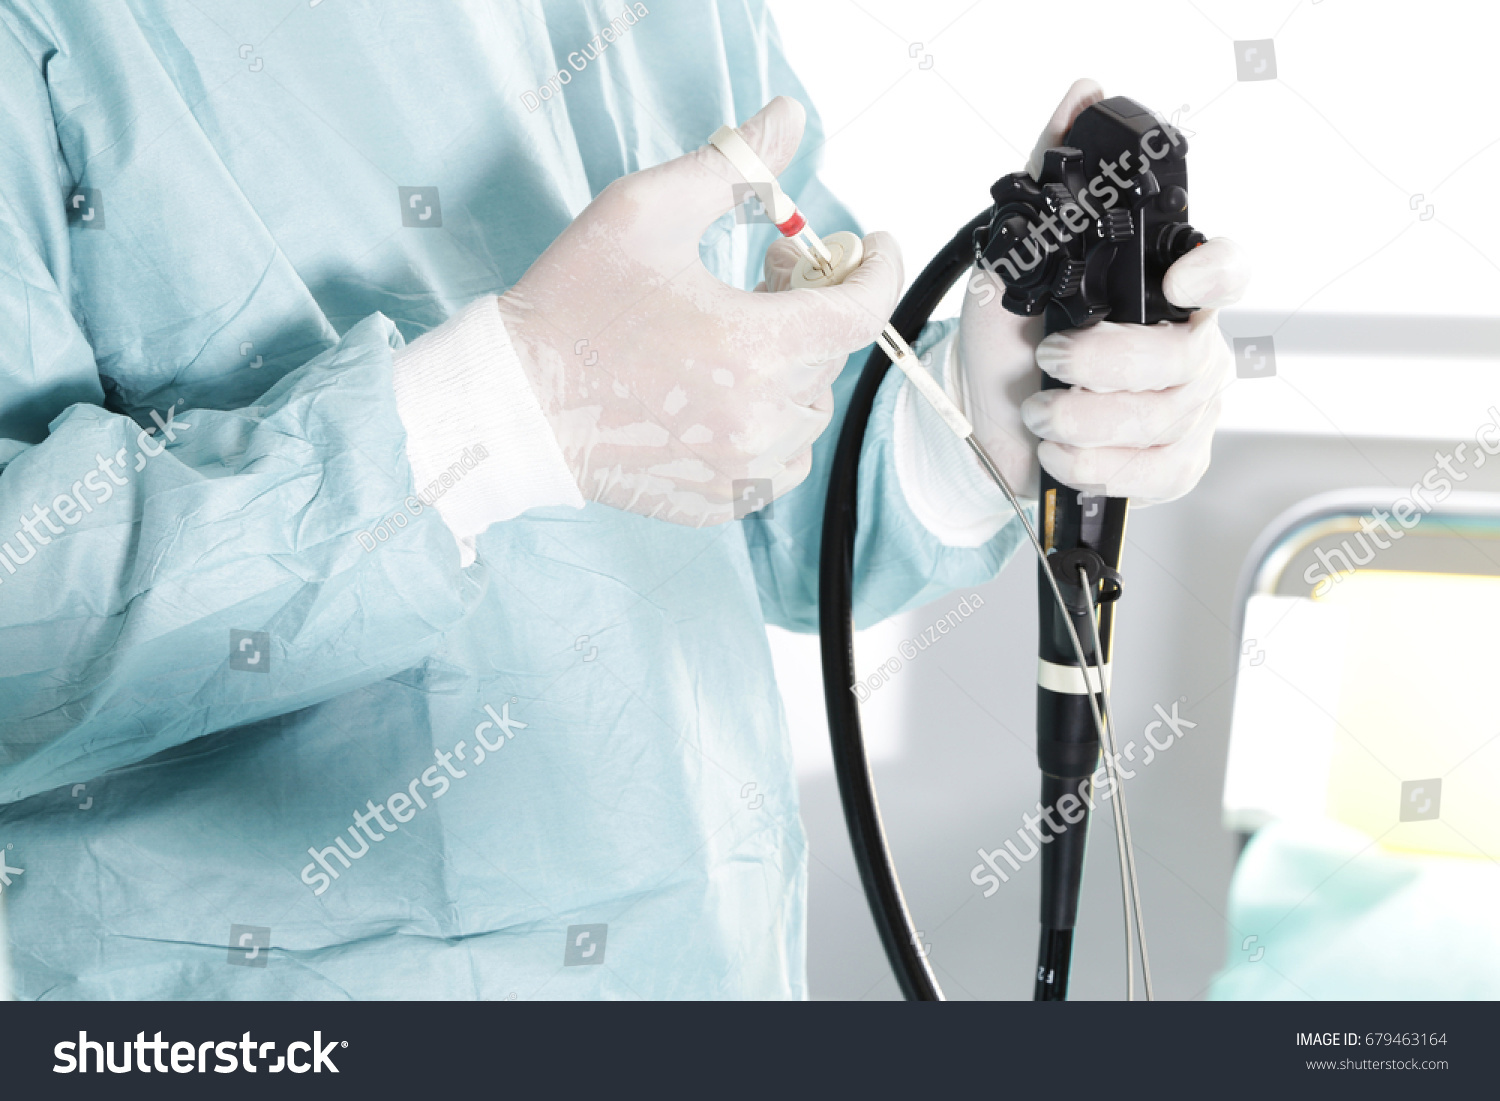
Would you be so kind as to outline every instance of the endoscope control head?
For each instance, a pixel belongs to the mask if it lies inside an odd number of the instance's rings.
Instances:
[[[1142,323],[1185,319],[1191,311],[1171,305],[1161,291],[1161,279],[1172,262],[1205,240],[1187,221],[1186,140],[1174,126],[1127,97],[1111,97],[1082,111],[1066,138],[1067,144],[1045,151],[1040,179],[1023,172],[1006,175],[990,188],[995,207],[989,224],[974,233],[975,261],[1002,283],[1004,308],[1025,317],[1048,312],[1048,330],[1086,327],[1104,319]]]

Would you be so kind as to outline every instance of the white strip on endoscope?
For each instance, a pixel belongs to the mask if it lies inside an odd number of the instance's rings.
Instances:
[[[901,369],[923,397],[961,440],[973,435],[973,428],[971,424],[921,362],[893,326],[888,325],[877,337],[877,342],[893,363]]]
[[[1073,665],[1062,665],[1039,659],[1037,682],[1040,687],[1058,693],[1074,695],[1098,694],[1102,691],[1098,670],[1091,665],[1087,670],[1087,681],[1085,681],[1084,671]],[[1105,663],[1104,668],[1104,680],[1109,683],[1112,679],[1112,663]]]

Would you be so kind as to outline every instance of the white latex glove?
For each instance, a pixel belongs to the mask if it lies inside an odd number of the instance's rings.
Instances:
[[[796,486],[809,474],[812,444],[833,416],[831,385],[849,353],[869,344],[894,310],[903,279],[899,252],[888,235],[872,234],[862,266],[839,287],[756,294],[729,287],[712,276],[701,262],[698,245],[708,225],[733,208],[740,176],[718,150],[707,145],[670,162],[620,178],[604,189],[500,300],[501,317],[584,498],[679,524],[700,526],[733,520],[737,480],[767,479],[774,498]],[[779,96],[739,129],[774,174],[785,170],[801,139],[806,115],[798,102]]]
[[[1043,318],[1020,318],[1003,308],[998,294],[965,294],[958,338],[958,354],[967,411],[980,439],[1017,491],[1034,498],[1038,491],[1038,462],[1060,482],[1145,505],[1179,498],[1197,483],[1208,466],[1222,390],[1234,379],[1232,355],[1218,329],[1217,311],[1240,298],[1250,278],[1247,256],[1234,242],[1218,237],[1189,252],[1171,266],[1164,277],[1164,294],[1175,306],[1200,308],[1187,322],[1142,326],[1107,322],[1042,338]],[[1079,113],[1105,96],[1096,82],[1080,79],[1069,89],[1038,141],[1026,169],[1036,178],[1044,150],[1059,145]],[[1069,390],[1040,391],[1039,369],[1072,386]]]

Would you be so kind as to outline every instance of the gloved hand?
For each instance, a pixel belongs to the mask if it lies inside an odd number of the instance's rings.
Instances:
[[[893,312],[903,279],[899,252],[887,234],[872,234],[862,266],[839,287],[756,294],[729,287],[712,277],[699,258],[699,244],[706,227],[733,207],[739,175],[719,151],[707,145],[672,161],[618,179],[603,190],[499,301],[504,324],[584,498],[692,527],[733,519],[736,481],[767,478],[773,498],[798,485],[810,472],[812,443],[832,419],[831,385],[849,353],[869,344]],[[779,96],[740,129],[774,174],[785,170],[801,139],[806,115],[798,102]]]
[[[1187,253],[1171,266],[1164,277],[1164,295],[1179,307],[1200,307],[1187,322],[1143,326],[1102,322],[1088,329],[1057,333],[1043,339],[1043,319],[1018,317],[1002,307],[999,295],[965,294],[958,338],[958,353],[967,411],[979,438],[1019,494],[1037,496],[1038,462],[1059,481],[1079,489],[1104,486],[1107,493],[1142,505],[1172,500],[1191,490],[1207,468],[1222,391],[1234,377],[1232,356],[1217,327],[1217,309],[1239,299],[1248,283],[1249,265],[1241,247],[1218,237]],[[1079,113],[1105,96],[1094,81],[1079,80],[1069,90],[1038,141],[1026,169],[1036,178],[1046,149],[1059,145]],[[1039,369],[1074,387],[1040,392]]]

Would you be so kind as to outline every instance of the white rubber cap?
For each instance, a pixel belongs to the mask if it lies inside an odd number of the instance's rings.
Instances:
[[[840,284],[861,265],[863,258],[863,242],[856,234],[844,230],[822,238],[822,242],[829,252],[832,260],[832,273],[825,275],[805,257],[798,261],[791,275],[790,287],[794,289],[827,287]]]

